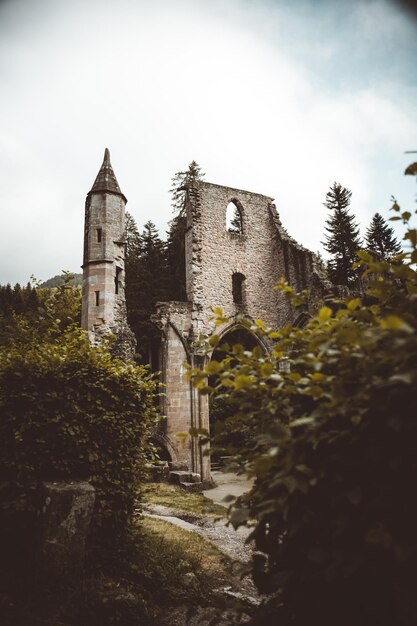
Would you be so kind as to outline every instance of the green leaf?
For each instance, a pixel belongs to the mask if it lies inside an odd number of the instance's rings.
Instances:
[[[330,319],[332,315],[332,311],[329,307],[325,306],[320,309],[320,310],[318,314],[318,319],[320,323],[324,323],[326,322]]]
[[[253,380],[250,376],[242,374],[238,374],[234,380],[234,385],[237,390],[245,388],[252,386]]]
[[[380,320],[380,324],[381,328],[385,329],[394,330],[399,330],[412,334],[414,330],[411,326],[398,316],[396,315],[388,315]]]
[[[360,307],[361,307],[362,303],[361,299],[357,298],[353,299],[352,299],[347,302],[347,308],[351,311],[353,311]]]
[[[206,366],[205,368],[205,372],[209,375],[218,374],[222,369],[222,364],[215,360],[211,360]]]

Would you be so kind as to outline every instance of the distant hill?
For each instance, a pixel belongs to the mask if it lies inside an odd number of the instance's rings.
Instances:
[[[43,282],[39,287],[46,288],[50,288],[57,287],[65,283],[62,275],[57,275]],[[70,284],[77,286],[81,286],[82,282],[82,273],[74,273],[73,276],[74,277]]]

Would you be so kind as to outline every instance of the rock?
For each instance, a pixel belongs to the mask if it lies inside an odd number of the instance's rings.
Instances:
[[[181,483],[201,483],[201,475],[199,474],[188,471],[170,471],[170,482],[171,482],[177,485],[181,485]]]
[[[168,482],[170,473],[169,469],[167,465],[151,465],[147,468],[149,473],[149,481],[159,483],[164,482]]]
[[[186,463],[176,462],[170,462],[168,463],[170,471],[189,471],[188,465]]]
[[[75,577],[79,574],[83,567],[85,556],[85,549],[95,501],[95,491],[90,483],[82,481],[72,481],[70,482],[45,482],[41,484],[39,516],[40,526],[39,531],[39,569],[41,574],[52,579],[68,576]]]

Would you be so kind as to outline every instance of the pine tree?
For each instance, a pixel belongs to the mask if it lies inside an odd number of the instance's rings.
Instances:
[[[132,260],[135,256],[140,246],[139,241],[140,237],[138,229],[135,221],[132,215],[126,210],[125,234],[126,248],[126,262]]]
[[[203,173],[201,168],[196,161],[193,160],[189,165],[186,171],[177,172],[172,179],[172,186],[170,191],[172,198],[172,204],[173,212],[182,215],[184,212],[185,199],[187,186],[192,189],[195,182],[199,180],[203,180],[205,173]]]
[[[358,270],[353,269],[352,265],[357,259],[356,253],[362,246],[359,235],[359,229],[355,221],[354,216],[349,213],[349,208],[352,192],[335,181],[326,196],[326,201],[324,204],[331,212],[331,216],[327,219],[325,229],[329,233],[324,236],[326,240],[323,244],[325,249],[332,255],[329,264],[330,278],[334,284],[353,286],[358,278]]]
[[[139,342],[142,340],[138,337],[137,326],[139,315],[141,294],[140,279],[140,260],[141,252],[140,235],[135,220],[129,212],[126,212],[125,235],[126,246],[125,263],[125,292],[127,315],[127,319],[130,326],[135,335],[138,346],[137,349],[140,350]]]
[[[395,238],[393,228],[389,226],[379,213],[375,213],[369,227],[366,232],[365,238],[367,249],[378,259],[388,260],[397,254],[401,252],[401,246],[397,239]]]
[[[231,218],[230,223],[228,227],[228,231],[235,234],[241,234],[242,232],[242,217],[240,211],[237,206],[233,205],[233,212]]]
[[[126,265],[126,287],[125,291],[128,320],[129,324],[136,336],[137,344],[138,360],[142,363],[150,364],[153,369],[158,369],[157,349],[159,344],[159,332],[149,319],[154,311],[156,302],[167,300],[168,282],[168,275],[166,263],[166,247],[152,222],[146,222],[143,231],[140,235],[133,217],[128,216],[126,237],[127,242]]]
[[[185,244],[186,222],[185,207],[186,187],[194,196],[197,192],[195,185],[196,182],[203,179],[205,175],[197,162],[193,160],[189,165],[186,171],[176,173],[172,180],[172,186],[171,191],[173,212],[176,214],[169,224],[169,229],[167,235],[167,261],[169,280],[169,285],[168,296],[170,300],[186,301],[185,251]]]
[[[167,245],[166,249],[167,261],[167,271],[169,276],[168,293],[168,299],[178,301],[186,301],[185,250],[186,216],[182,213],[173,218],[169,224],[169,230],[167,234]]]

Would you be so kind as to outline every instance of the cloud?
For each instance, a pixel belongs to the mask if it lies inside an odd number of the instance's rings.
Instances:
[[[403,45],[413,28],[401,12],[385,2],[361,3],[339,3],[336,10],[326,1],[318,11],[316,3],[248,3],[243,0],[203,2],[190,0],[106,3],[98,1],[65,3],[58,0],[20,0],[0,6],[0,87],[7,96],[0,101],[0,203],[3,221],[0,272],[0,282],[26,281],[32,273],[44,279],[64,268],[77,270],[81,262],[84,200],[99,168],[105,146],[110,148],[115,172],[139,226],[151,218],[163,232],[171,215],[168,191],[172,175],[196,158],[211,181],[275,196],[285,227],[303,244],[318,250],[326,215],[321,202],[334,179],[353,190],[353,207],[365,227],[374,211],[384,209],[391,193],[403,194],[407,203],[415,192],[409,181],[402,181],[403,151],[416,146],[417,124],[415,120],[416,84],[402,79],[390,68],[401,65],[405,72],[411,63]],[[379,15],[379,36],[369,33]],[[393,41],[400,41],[397,53],[393,52]],[[386,53],[381,37],[388,41]]]

